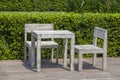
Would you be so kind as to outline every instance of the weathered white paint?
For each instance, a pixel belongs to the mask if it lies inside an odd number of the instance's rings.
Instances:
[[[56,30],[52,31],[48,30],[49,31],[32,31],[32,37],[30,38],[38,38],[37,41],[38,39],[39,43],[41,43],[41,39],[44,38],[62,38],[66,41],[64,41],[65,43],[65,47],[66,45],[64,52],[65,56],[64,54],[64,66],[68,65],[67,64],[66,60],[67,61],[66,59],[67,55],[67,53],[66,55],[67,51],[67,45],[66,47],[67,43],[66,44],[67,40],[66,42],[67,38],[70,38],[71,40],[71,49],[70,56],[71,54],[70,61],[70,70],[73,71],[74,69],[74,49],[75,37],[74,33],[71,32],[66,30]],[[42,66],[40,64],[42,63],[36,62],[37,66],[37,70],[38,72],[40,68],[41,70],[40,66]],[[40,50],[36,50],[39,52],[37,52],[37,56],[41,54],[40,51],[41,48],[37,45],[38,48],[36,48]],[[33,62],[32,60],[33,63],[31,64],[34,64],[34,60],[32,58]],[[32,39],[33,40],[32,43],[34,43],[36,42]],[[34,49],[32,46],[32,51]],[[34,57],[34,56],[35,55],[31,56]],[[39,60],[38,58],[37,62]],[[34,55],[34,52],[33,53]]]
[[[32,38],[31,40],[35,41],[36,42],[31,44],[31,43],[32,42],[27,40],[27,34],[30,33],[32,32],[30,31],[42,31],[49,30],[53,30],[53,25],[51,24],[25,24],[25,37],[24,50],[24,60],[26,61],[27,60],[26,55],[26,50],[27,52],[26,47],[28,47],[29,51],[29,62],[32,63],[31,61],[36,59],[34,58],[36,57],[30,57],[35,55],[31,52],[35,52],[33,51],[35,50],[31,51],[31,47],[33,47],[37,48],[37,45],[40,45],[39,47],[44,48],[52,48],[51,58],[52,58],[51,60],[53,61],[53,49],[56,48],[57,52],[56,50],[57,53],[55,54],[58,55],[58,43],[54,42],[52,37],[51,40],[52,41],[41,41],[41,43],[39,44]],[[57,56],[56,61],[58,64],[58,58]],[[33,67],[33,64],[31,64],[31,67]]]
[[[107,30],[97,27],[95,27],[94,29],[94,33],[93,37],[94,35],[93,44],[87,45],[75,45],[74,49],[75,47],[75,53],[76,51],[79,55],[79,58],[78,63],[79,61],[78,65],[79,63],[79,68],[77,69],[82,70],[82,54],[87,54],[92,53],[94,55],[93,58],[93,65],[95,65],[96,55],[98,53],[103,54],[103,59],[102,66],[103,70],[105,70],[107,66]],[[97,46],[97,38],[99,38],[103,39],[103,47],[101,48]]]

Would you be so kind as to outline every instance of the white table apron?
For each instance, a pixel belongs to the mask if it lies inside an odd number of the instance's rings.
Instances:
[[[54,30],[50,31],[32,31],[31,34],[31,40],[32,44],[31,51],[31,62],[30,63],[31,67],[34,67],[35,65],[35,48],[34,50],[35,46],[35,38],[37,38],[37,49],[36,53],[37,51],[36,58],[36,70],[39,71],[41,70],[41,48],[40,44],[41,46],[40,42],[41,44],[41,39],[44,38],[63,38],[64,40],[64,67],[67,67],[67,39],[70,38],[71,39],[71,43],[70,58],[70,71],[74,71],[74,51],[75,37],[74,33],[71,32],[66,30]]]

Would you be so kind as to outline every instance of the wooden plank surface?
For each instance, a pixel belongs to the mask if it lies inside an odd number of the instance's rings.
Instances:
[[[102,71],[101,68],[101,63],[102,59],[100,58],[96,59],[96,67],[94,67],[91,65],[92,61],[92,59],[87,59],[85,58],[83,63],[83,67],[84,69],[80,72],[78,72],[78,59],[75,59],[75,71],[69,71],[69,66],[68,64],[67,68],[63,68],[63,61],[61,58],[59,61],[59,65],[55,64],[55,59],[53,63],[49,60],[42,60],[42,68],[40,72],[35,72],[35,69],[30,68],[30,67],[27,62],[24,62],[20,60],[6,60],[0,61],[0,80],[120,80],[120,58],[108,58],[108,67],[106,71]]]

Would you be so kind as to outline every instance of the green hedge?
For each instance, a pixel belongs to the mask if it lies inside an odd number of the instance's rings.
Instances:
[[[62,0],[64,1],[58,0],[0,0],[0,11],[66,11],[67,7],[66,9],[67,5],[67,1],[69,0]]]
[[[0,0],[0,11],[66,11],[70,12],[72,11],[81,13],[82,12],[96,12],[105,13],[103,12],[108,13],[114,13],[118,12],[119,14],[120,10],[120,0]]]
[[[70,11],[81,12],[79,13],[84,12],[92,12],[97,13],[95,12],[104,13],[117,13],[118,12],[119,14],[120,10],[120,0],[68,0],[68,6],[69,6],[67,10]]]
[[[93,34],[93,30],[95,26],[101,27],[107,29],[108,31],[108,56],[113,57],[120,56],[120,14],[110,14],[86,13],[82,14],[70,13],[66,13],[58,12],[60,13],[48,12],[41,13],[39,12],[30,12],[32,13],[24,12],[25,13],[19,12],[1,12],[0,15],[0,58],[1,60],[10,59],[23,59],[24,51],[23,53],[24,39],[24,24],[27,23],[53,23],[54,25],[54,29],[59,30],[68,30],[74,32],[76,36],[76,40],[75,44],[85,44],[92,43]],[[59,51],[59,57],[62,57],[62,40],[56,39],[55,40],[60,44]],[[42,58],[49,58],[48,53],[49,55],[50,50],[43,50]]]

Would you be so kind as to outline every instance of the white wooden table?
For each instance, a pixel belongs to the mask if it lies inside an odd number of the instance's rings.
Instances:
[[[41,39],[44,38],[63,38],[64,40],[64,67],[67,67],[67,41],[69,37],[71,39],[71,43],[70,58],[70,71],[74,71],[74,50],[75,38],[75,34],[67,30],[55,30],[53,31],[32,31],[31,36],[32,45],[31,54],[31,67],[34,67],[35,65],[35,48],[34,50],[35,46],[35,37],[37,40],[37,44],[36,59],[36,70],[39,71],[41,70],[41,45],[40,47],[41,43]]]

